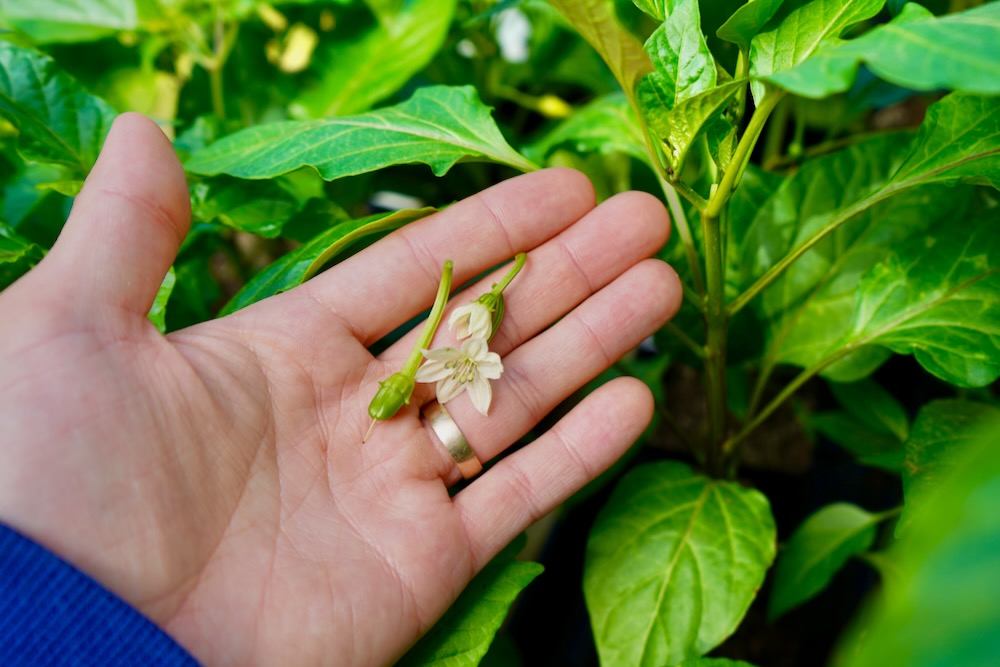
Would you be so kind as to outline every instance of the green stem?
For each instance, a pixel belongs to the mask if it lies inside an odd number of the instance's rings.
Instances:
[[[513,279],[519,272],[524,265],[527,257],[526,253],[520,253],[515,256],[515,264],[508,272],[500,282],[493,285],[492,292],[494,296],[501,296],[503,292]]]
[[[725,306],[721,229],[718,217],[702,216],[703,226],[707,281],[707,293],[705,315],[707,335],[705,349],[706,393],[708,424],[708,449],[706,457],[706,466],[711,474],[721,474],[720,448],[725,436],[727,416],[726,395],[726,354],[728,319]]]
[[[685,212],[675,187],[662,176],[658,170],[657,175],[666,199],[673,220],[681,239],[692,275],[695,288],[699,297],[703,297],[706,289],[701,267]]]
[[[431,342],[441,321],[451,288],[453,269],[453,263],[450,259],[444,262],[442,275],[435,301],[424,327],[402,369],[400,373],[412,378],[423,359],[422,350],[429,348]]]

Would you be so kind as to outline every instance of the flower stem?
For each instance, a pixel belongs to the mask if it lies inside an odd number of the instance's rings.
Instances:
[[[492,294],[497,297],[501,296],[503,292],[513,279],[519,272],[524,265],[527,257],[526,253],[520,253],[515,256],[515,264],[508,272],[500,282],[494,284],[492,290]]]
[[[435,301],[424,327],[402,369],[401,373],[412,378],[423,359],[422,351],[429,347],[443,316],[444,309],[450,293],[453,273],[453,263],[450,259],[444,262],[442,275]]]

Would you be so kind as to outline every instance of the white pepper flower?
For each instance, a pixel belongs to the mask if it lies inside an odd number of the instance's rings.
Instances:
[[[497,353],[489,351],[486,340],[482,338],[469,338],[462,343],[460,348],[444,347],[433,350],[423,350],[423,355],[427,360],[417,371],[415,379],[419,382],[437,382],[436,391],[437,399],[442,405],[459,396],[463,391],[467,391],[474,406],[482,415],[487,416],[492,399],[492,390],[489,381],[497,379],[502,375],[503,369],[500,357]]]
[[[490,339],[492,333],[493,315],[485,304],[478,300],[455,309],[449,317],[449,327],[459,341],[468,338],[478,338],[486,341]]]

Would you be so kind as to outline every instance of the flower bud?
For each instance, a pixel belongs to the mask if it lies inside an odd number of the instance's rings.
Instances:
[[[408,405],[415,385],[414,379],[398,371],[379,384],[379,389],[369,405],[368,413],[373,420],[386,420],[393,417],[403,405]]]

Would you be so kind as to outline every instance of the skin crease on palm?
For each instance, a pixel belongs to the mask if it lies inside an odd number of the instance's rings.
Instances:
[[[151,618],[206,665],[383,665],[397,659],[440,617],[475,573],[515,536],[613,463],[646,427],[654,407],[648,389],[635,379],[621,378],[599,388],[530,445],[506,457],[499,456],[557,404],[665,323],[679,306],[680,286],[671,267],[651,257],[668,238],[668,216],[655,197],[625,193],[596,206],[587,178],[571,170],[548,170],[513,178],[407,227],[289,292],[230,315],[162,337],[145,316],[189,226],[189,202],[183,172],[168,141],[151,121],[136,114],[119,117],[55,247],[35,269],[0,296],[0,519],[76,565]],[[502,354],[505,371],[494,390],[489,418],[477,414],[465,394],[448,406],[482,462],[501,459],[451,499],[448,489],[460,479],[454,463],[419,416],[419,407],[433,399],[433,386],[419,385],[411,403],[361,444],[377,382],[399,368],[416,338],[416,330],[375,358],[368,347],[431,305],[444,259],[454,259],[456,286],[524,250],[528,262],[505,294],[507,315],[490,348]],[[503,268],[452,299],[449,310],[481,295]],[[454,343],[443,326],[434,346]]]

